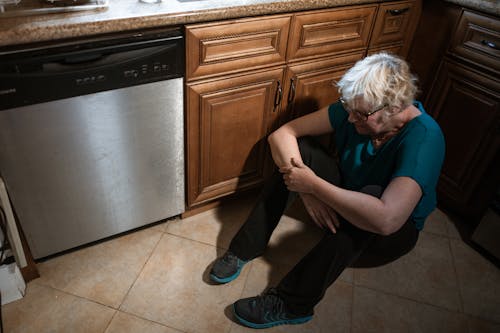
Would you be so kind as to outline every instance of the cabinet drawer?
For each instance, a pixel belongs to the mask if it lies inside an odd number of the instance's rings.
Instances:
[[[393,3],[381,4],[378,13],[370,44],[370,48],[385,46],[389,44],[401,43],[410,44],[410,39],[413,34],[417,24],[420,12],[420,2],[408,1]]]
[[[356,51],[365,49],[368,45],[369,38],[377,7],[377,5],[369,5],[367,6],[360,6],[316,12],[309,12],[295,15],[291,26],[287,56],[288,60],[293,60],[309,58],[330,54]]]
[[[451,44],[450,52],[455,55],[497,72],[500,70],[500,21],[497,19],[481,15],[468,11],[464,11],[460,20]]]
[[[281,64],[285,63],[287,40],[290,22],[290,15],[281,15],[262,18],[234,20],[210,24],[195,25],[186,27],[187,60],[187,80],[198,78],[230,73],[259,68],[265,66]]]

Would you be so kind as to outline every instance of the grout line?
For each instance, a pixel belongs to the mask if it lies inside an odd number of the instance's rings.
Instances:
[[[460,280],[457,268],[455,256],[453,252],[451,243],[452,241],[450,238],[448,241],[448,245],[452,260],[453,269],[455,274],[455,281],[457,286],[459,298],[460,307],[461,313],[465,313],[464,302],[462,293]]]
[[[38,285],[42,287],[51,289],[65,294],[68,295],[82,299],[96,304],[101,305],[116,311],[119,309],[114,307],[108,304],[102,303],[98,301],[76,294],[70,292],[47,284],[39,283],[35,283]],[[34,283],[33,281],[29,283]]]
[[[206,242],[190,238],[186,236],[179,235],[168,232],[164,232],[165,234],[187,240],[195,242],[201,244],[211,246],[216,248],[221,249],[227,250],[229,248],[219,246]]]
[[[141,275],[142,272],[147,264],[151,258],[153,254],[159,245],[159,244],[164,236],[164,233],[162,232],[157,242],[153,247],[147,258],[142,266],[134,280],[130,285],[127,291],[123,297],[118,307],[117,306],[117,310],[120,310],[121,307],[128,296],[131,290],[134,286]]]
[[[118,310],[115,310],[115,311],[108,323],[105,328],[103,332],[104,333],[107,331],[111,324],[111,323],[117,314],[118,312]]]
[[[153,320],[145,318],[133,313],[125,311],[119,310],[116,311],[119,312],[124,313],[126,314],[140,319],[146,321],[154,323],[174,330],[179,332],[180,333],[189,333],[187,332],[175,327],[166,325],[166,324]]]

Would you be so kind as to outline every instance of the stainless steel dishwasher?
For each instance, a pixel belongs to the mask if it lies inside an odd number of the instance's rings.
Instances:
[[[37,259],[180,214],[184,211],[184,141],[183,100],[184,42],[180,29],[172,29],[145,33],[136,33],[74,43],[68,43],[14,51],[0,51],[0,175],[4,180],[14,208],[33,255]]]

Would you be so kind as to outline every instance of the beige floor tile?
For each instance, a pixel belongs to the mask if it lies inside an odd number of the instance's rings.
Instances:
[[[449,311],[433,306],[420,303],[368,289],[361,287],[355,286],[354,293],[352,326],[352,332],[357,333],[406,332],[467,333],[467,317],[460,313]]]
[[[48,286],[110,306],[114,308],[118,308],[129,289],[139,274],[160,238],[162,233],[154,228],[148,228],[103,242],[47,261],[37,265],[40,273],[40,278],[36,279],[35,283]]]
[[[171,218],[171,219],[156,223],[155,224],[151,226],[151,228],[160,232],[165,232],[166,227],[169,222],[178,220],[181,218],[179,217],[173,217],[175,218]]]
[[[117,311],[105,333],[138,333],[136,332],[145,333],[182,333],[182,332],[151,321],[146,320],[123,312]]]
[[[27,289],[25,297],[20,300],[2,306],[2,313],[4,329],[6,333],[15,333],[19,332],[28,333],[65,333],[70,332],[75,333],[82,332],[104,332],[116,311],[108,307],[47,287],[33,283],[29,283]]]
[[[223,285],[210,285],[207,281],[208,268],[216,257],[216,247],[168,234],[164,234],[151,257],[124,301],[120,309],[125,312],[175,328],[185,332],[197,333],[218,332],[227,332],[231,322],[225,315],[225,309],[240,297],[243,288],[245,279],[251,264],[245,266],[239,278],[231,283]]]
[[[261,258],[258,258],[253,261],[246,280],[245,287],[240,297],[251,297],[261,293],[269,287],[276,287],[281,279],[288,271],[289,267],[285,265],[276,264],[272,264]]]
[[[474,250],[464,243],[457,240],[451,240],[452,251],[456,267],[464,308],[464,312],[475,316],[500,323],[500,270]]]
[[[315,309],[315,314],[312,320],[304,324],[298,325],[286,325],[258,331],[260,332],[307,332],[313,333],[322,332],[326,333],[341,332],[349,332],[350,328],[352,297],[352,285],[338,281],[329,288],[325,296]],[[269,285],[273,285],[285,274],[287,270],[284,266],[272,265],[260,259],[253,261],[242,296],[243,297],[250,297],[255,296],[263,292]],[[233,322],[230,333],[255,332],[255,330],[250,329]]]
[[[449,239],[428,233],[421,233],[416,246],[410,253],[389,264],[374,268],[358,269],[354,271],[354,284],[363,286],[412,299],[418,301],[436,305],[452,310],[460,310],[460,303],[457,279],[449,246]]]
[[[427,232],[443,236],[448,236],[447,224],[452,222],[450,222],[448,216],[438,209],[435,209],[428,217],[425,222],[423,232]]]
[[[496,333],[500,332],[500,323],[495,323],[477,318],[469,317],[469,322],[468,320],[469,328],[469,332],[472,333]]]
[[[234,236],[246,219],[256,198],[252,196],[244,196],[237,199],[228,201],[216,208],[184,219],[180,219],[166,222],[165,232],[219,247],[223,249],[227,249],[233,236]],[[221,250],[219,254],[223,255]]]

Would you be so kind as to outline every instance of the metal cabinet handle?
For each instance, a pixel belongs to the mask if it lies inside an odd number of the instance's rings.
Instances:
[[[387,12],[394,16],[400,15],[406,12],[411,8],[407,7],[406,8],[398,9],[393,9],[385,11]]]
[[[290,92],[288,98],[288,103],[290,103],[294,100],[295,96],[296,89],[295,85],[295,81],[293,77],[290,81]]]
[[[493,49],[498,50],[500,50],[500,48],[493,42],[485,40],[482,40],[481,43],[486,46]]]
[[[277,81],[277,89],[275,97],[273,113],[274,112],[276,111],[276,107],[281,103],[283,93],[282,88],[280,81]]]

